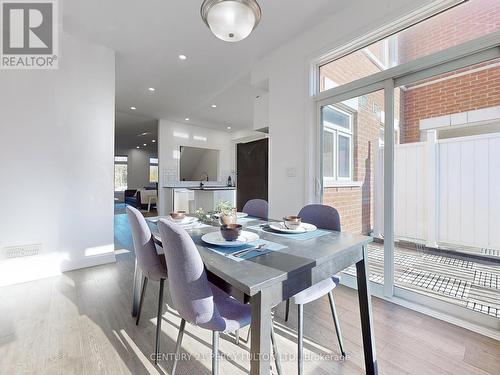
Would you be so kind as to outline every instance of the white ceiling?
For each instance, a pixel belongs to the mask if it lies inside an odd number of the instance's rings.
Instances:
[[[260,93],[250,86],[250,70],[253,64],[275,48],[300,33],[312,27],[349,4],[349,0],[313,0],[301,1],[279,0],[259,0],[263,13],[262,21],[250,37],[240,43],[226,43],[215,38],[199,17],[202,0],[107,0],[65,0],[63,5],[64,29],[72,34],[108,47],[116,51],[116,103],[118,112],[131,113],[130,106],[138,107],[135,113],[150,118],[165,118],[182,122],[189,116],[191,124],[224,129],[230,124],[234,130],[251,127],[253,115],[253,99]],[[186,54],[189,58],[185,62],[178,59],[179,54]],[[147,87],[157,88],[154,94],[147,91]],[[211,104],[218,104],[216,109],[210,108]]]
[[[117,112],[115,121],[117,125],[115,129],[115,154],[125,154],[125,151],[131,149],[139,147],[144,150],[148,151],[152,156],[157,154],[158,121],[155,119],[125,112]]]

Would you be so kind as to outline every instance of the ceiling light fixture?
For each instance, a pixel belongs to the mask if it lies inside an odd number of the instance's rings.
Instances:
[[[132,110],[136,110],[137,108],[133,106],[131,106],[130,109]]]
[[[148,144],[144,144],[142,145],[146,147],[147,145]]]
[[[153,92],[155,92],[155,88],[151,87],[150,88],[149,86],[148,91]]]
[[[138,146],[135,148],[140,149],[140,147]]]
[[[152,142],[153,143],[155,143],[157,141],[153,139]]]
[[[191,119],[189,118],[185,118],[185,121],[189,121]]]
[[[217,38],[229,42],[238,42],[248,37],[258,24],[262,16],[262,12],[260,7],[256,0],[204,0],[201,9],[201,16],[203,20]]]
[[[211,107],[213,108],[217,108],[217,105],[216,104],[212,104]]]
[[[187,56],[182,54],[177,57],[181,60],[186,60],[187,58]]]

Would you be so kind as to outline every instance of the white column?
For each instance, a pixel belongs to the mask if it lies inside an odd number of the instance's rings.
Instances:
[[[425,197],[426,201],[424,203],[427,209],[427,227],[426,246],[431,247],[437,247],[438,229],[439,185],[438,187],[438,155],[437,130],[427,130],[426,153],[426,164],[427,180]]]

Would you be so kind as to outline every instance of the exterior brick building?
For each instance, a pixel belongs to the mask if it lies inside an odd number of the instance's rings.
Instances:
[[[414,26],[394,36],[321,67],[321,90],[326,89],[365,77],[395,65],[411,61],[415,59],[474,39],[492,32],[500,30],[500,0],[472,0],[464,4]],[[500,61],[492,61],[431,78],[408,86],[396,89],[395,94],[396,127],[400,124],[396,137],[396,143],[420,142],[420,121],[424,119],[500,105]],[[355,232],[369,233],[373,228],[374,213],[373,209],[374,163],[378,144],[382,142],[383,126],[384,96],[383,92],[376,92],[351,100],[350,106],[355,114],[355,121],[352,140],[353,144],[353,184],[342,182],[325,185],[324,196],[324,203],[336,207],[340,213],[343,230]]]

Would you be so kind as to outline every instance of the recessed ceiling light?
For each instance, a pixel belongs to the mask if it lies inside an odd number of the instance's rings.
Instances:
[[[151,87],[150,88],[149,86],[148,91],[153,92],[155,92],[155,88]]]
[[[143,146],[147,146],[147,144],[143,144]]]
[[[231,126],[227,126],[227,130],[231,130],[233,128]]]
[[[185,121],[189,121],[191,119],[189,118],[185,118]]]
[[[137,108],[133,106],[131,106],[130,109],[132,110],[136,110]]]
[[[216,104],[212,104],[211,107],[213,108],[217,108],[217,105]]]
[[[182,54],[177,57],[181,60],[186,60],[187,58],[187,56]]]
[[[157,141],[153,139],[152,142],[153,143],[155,143]]]
[[[140,147],[138,146],[135,148],[140,149]]]

